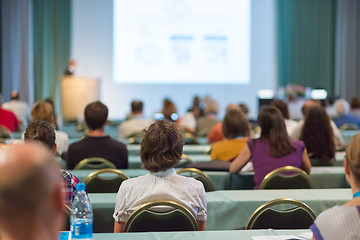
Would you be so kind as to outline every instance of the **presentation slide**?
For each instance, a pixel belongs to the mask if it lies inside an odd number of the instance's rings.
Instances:
[[[250,77],[250,0],[125,0],[114,0],[114,74],[115,82],[128,84],[145,83],[223,84],[249,84]]]

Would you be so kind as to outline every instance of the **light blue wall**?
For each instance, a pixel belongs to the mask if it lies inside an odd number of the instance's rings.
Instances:
[[[113,83],[113,77],[113,0],[73,0],[73,26],[72,57],[76,59],[78,64],[77,75],[101,78],[101,100],[108,105],[110,113],[109,118],[124,118],[129,109],[129,102],[134,98],[142,99],[145,103],[145,114],[149,116],[154,112],[161,109],[162,99],[169,96],[175,103],[180,113],[184,113],[191,103],[194,94],[201,96],[209,95],[219,102],[222,110],[220,116],[224,113],[224,109],[228,103],[246,102],[250,109],[250,116],[256,117],[257,113],[257,101],[256,94],[258,89],[275,89],[277,80],[276,66],[275,0],[252,0],[251,21],[251,80],[249,85],[177,85],[173,84],[161,85],[125,85]]]

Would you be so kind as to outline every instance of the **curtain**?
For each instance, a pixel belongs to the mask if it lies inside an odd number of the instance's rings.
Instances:
[[[33,15],[34,31],[33,37],[34,61],[35,95],[35,99],[39,100],[50,97],[54,100],[55,106],[55,110],[59,111],[60,109],[61,94],[60,90],[61,84],[61,78],[70,56],[71,30],[71,0],[33,0]]]
[[[31,38],[32,34],[31,25],[32,24],[31,17],[31,3],[27,0],[2,0],[1,3],[1,61],[2,70],[1,72],[2,78],[1,84],[2,86],[3,99],[6,101],[10,99],[10,94],[12,90],[18,90],[20,93],[20,98],[31,103],[33,98],[33,91],[32,87],[33,83]]]
[[[338,0],[337,11],[337,27],[336,50],[336,61],[335,94],[349,100],[354,96],[360,96],[360,19],[360,1],[356,0]]]
[[[284,86],[288,84],[296,84],[316,88],[323,88],[332,94],[334,90],[335,60],[335,38],[336,16],[336,0],[277,0],[277,43],[278,65],[279,86]]]

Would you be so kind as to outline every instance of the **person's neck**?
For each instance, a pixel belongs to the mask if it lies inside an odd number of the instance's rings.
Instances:
[[[136,118],[143,117],[143,113],[141,112],[139,113],[133,113],[130,115],[134,118]]]
[[[106,136],[105,133],[105,132],[104,128],[100,128],[102,129],[98,129],[92,130],[93,129],[88,129],[88,133],[87,135],[91,137],[102,137]]]

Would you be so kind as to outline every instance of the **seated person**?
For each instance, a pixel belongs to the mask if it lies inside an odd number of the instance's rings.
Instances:
[[[337,147],[341,147],[344,143],[344,141],[340,131],[336,125],[332,120],[330,120],[330,124],[333,131],[335,140],[335,144]],[[302,128],[304,124],[304,120],[303,119],[299,121],[298,124],[289,135],[290,135],[291,139],[298,141],[300,140]],[[301,110],[304,118],[306,118],[306,116],[310,108],[317,106],[320,106],[320,102],[313,100],[307,100],[304,104]]]
[[[330,122],[330,120],[325,110],[322,106],[315,106],[309,110],[305,118],[300,138],[304,143],[309,155],[312,166],[333,166],[336,148],[335,147],[335,140],[332,128]]]
[[[276,99],[274,99],[270,104],[279,109],[282,114],[284,118],[286,128],[289,135],[290,135],[291,132],[297,127],[298,123],[297,121],[290,119],[290,117],[288,109],[288,105],[284,101]]]
[[[360,147],[359,149],[360,141],[360,134],[358,134],[353,137],[351,142],[347,149],[344,161],[344,166],[346,179],[350,186],[353,194],[353,199],[341,206],[336,206],[326,210],[317,217],[314,223],[310,228],[313,233],[313,239],[320,240],[324,239],[327,240],[350,239],[359,239],[360,233]]]
[[[349,115],[359,120],[360,120],[360,98],[358,97],[353,97],[350,102],[350,108]]]
[[[0,107],[0,127],[6,127],[11,133],[15,131],[20,131],[21,129],[21,124],[19,120],[17,118],[15,114],[11,111],[6,110],[2,107]],[[0,93],[0,95],[0,105],[1,103],[1,99],[2,97]]]
[[[42,145],[33,143],[26,144],[15,144],[0,148],[0,156],[1,160],[0,169],[0,218],[1,240],[56,240],[59,233],[63,225],[64,211],[64,203],[62,197],[61,183],[58,168],[55,160],[51,153]]]
[[[121,138],[128,138],[135,135],[141,135],[143,129],[144,129],[150,126],[153,121],[150,119],[145,118],[143,115],[143,103],[140,101],[136,101],[136,100],[131,102],[131,114],[129,119],[121,123],[119,127],[118,128],[118,137]]]
[[[230,165],[230,173],[237,173],[251,160],[253,164],[254,172],[255,189],[258,189],[265,176],[270,172],[278,168],[286,166],[292,166],[303,169],[305,172],[310,173],[311,165],[306,149],[302,141],[291,141],[287,133],[283,117],[280,111],[273,106],[263,106],[260,110],[258,117],[258,122],[261,128],[261,135],[259,139],[248,139],[247,144],[242,151]]]
[[[49,102],[45,101],[39,101],[34,104],[32,109],[31,112],[31,120],[42,120],[47,122],[56,129],[56,125],[54,115],[55,117],[54,111],[52,106]],[[57,153],[61,156],[65,153],[66,153],[68,149],[69,143],[68,135],[64,132],[56,130],[55,131],[57,149]]]
[[[344,99],[340,99],[335,102],[335,106],[336,116],[333,120],[338,128],[339,128],[346,124],[354,124],[358,127],[360,127],[360,120],[350,115],[349,114],[349,109],[350,107],[348,102]]]
[[[210,155],[212,160],[232,161],[236,157],[237,157],[244,147],[246,146],[247,138],[250,137],[250,126],[245,114],[238,108],[230,108],[227,112],[223,120],[222,125],[222,131],[226,139],[223,140],[214,144]]]
[[[198,117],[196,124],[196,134],[201,137],[203,136],[207,136],[207,135],[215,125],[219,122],[217,119],[217,114],[219,110],[219,106],[217,102],[213,99],[207,98],[205,101],[205,110],[204,108],[205,116]]]
[[[86,158],[95,157],[103,158],[111,162],[119,169],[124,169],[128,168],[128,154],[126,145],[113,139],[105,134],[105,127],[107,123],[108,109],[104,104],[99,101],[97,101],[87,105],[84,112],[85,122],[88,127],[88,133],[86,137],[81,140],[70,145],[68,151],[67,168],[72,169],[82,160]]]
[[[113,216],[115,220],[114,232],[123,232],[125,224],[131,213],[143,204],[152,201],[170,200],[183,205],[191,212],[197,221],[199,230],[205,230],[206,226],[207,210],[207,204],[205,192],[203,184],[193,178],[181,176],[176,174],[174,167],[181,159],[183,148],[183,140],[176,126],[165,119],[151,125],[145,132],[141,145],[141,159],[143,167],[150,172],[144,176],[126,180],[122,183],[116,196],[115,209]]]
[[[53,127],[48,122],[39,120],[35,120],[30,122],[27,127],[24,134],[25,142],[38,141],[45,145],[54,155],[56,152],[57,146],[55,142],[55,137],[56,135]],[[63,181],[63,191],[65,199],[65,204],[71,208],[72,202],[77,191],[76,186],[77,183],[80,183],[79,179],[71,173],[61,169],[61,174]]]
[[[30,119],[30,111],[29,107],[27,103],[23,101],[20,101],[20,96],[19,92],[14,90],[11,94],[11,100],[2,104],[2,108],[12,112],[16,115],[17,118],[20,122],[23,129],[27,126],[27,124]]]

